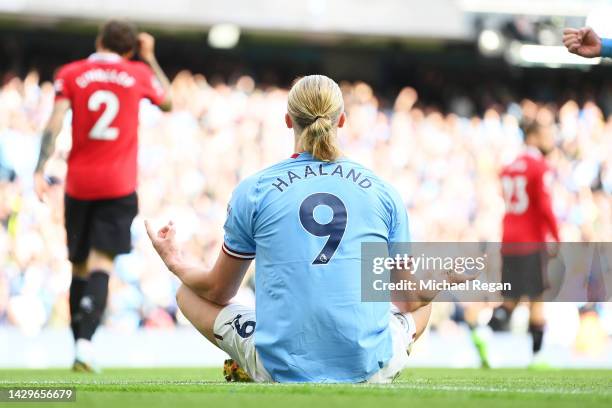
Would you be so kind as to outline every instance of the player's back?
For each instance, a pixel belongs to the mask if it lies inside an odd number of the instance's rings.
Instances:
[[[503,223],[503,235],[502,242],[507,243],[544,242],[546,238],[547,227],[545,214],[550,203],[544,202],[548,197],[546,182],[546,175],[548,168],[541,154],[534,149],[528,149],[525,153],[521,154],[510,164],[501,171],[501,181],[505,205],[505,213]]]
[[[88,58],[68,64],[60,69],[56,78],[56,99],[67,98],[72,108],[72,149],[68,160],[67,193],[77,198],[88,199],[111,198],[129,194],[135,190],[136,184],[138,115],[141,98],[148,98],[158,105],[163,97],[163,89],[156,81],[150,69],[144,63],[127,60],[114,53],[95,53]]]
[[[234,194],[226,227],[225,249],[243,256],[256,255],[257,328],[255,334],[255,344],[266,368],[276,381],[358,381],[366,379],[380,368],[391,357],[391,340],[388,328],[389,304],[361,302],[361,242],[397,242],[409,240],[406,211],[396,192],[372,173],[355,162],[343,159],[330,163],[313,160],[311,154],[303,153],[261,172],[241,183]]]

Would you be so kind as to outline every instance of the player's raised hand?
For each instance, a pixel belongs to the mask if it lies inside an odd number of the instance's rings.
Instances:
[[[139,49],[140,56],[144,61],[149,62],[155,59],[155,55],[154,51],[155,45],[155,41],[154,37],[150,34],[144,32],[138,33]]]
[[[172,221],[169,222],[155,233],[147,220],[145,220],[145,228],[154,248],[170,271],[174,271],[175,267],[181,262],[181,251],[176,240],[176,229]]]
[[[563,33],[563,42],[569,52],[576,54],[583,57],[590,58],[601,56],[602,43],[600,37],[589,27],[584,27],[579,29],[571,28],[566,28]]]

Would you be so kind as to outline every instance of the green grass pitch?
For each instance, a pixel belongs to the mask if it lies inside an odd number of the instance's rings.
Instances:
[[[281,408],[368,407],[387,408],[391,407],[418,408],[478,406],[513,407],[581,407],[612,407],[612,370],[566,370],[534,371],[514,369],[485,370],[469,369],[407,369],[393,385],[377,385],[240,384],[223,382],[220,369],[161,368],[157,369],[108,369],[97,375],[78,374],[65,370],[0,370],[0,387],[4,388],[24,386],[49,387],[74,386],[77,391],[77,401],[66,403],[18,403],[17,406],[113,407],[180,408],[184,407],[215,408],[244,407]],[[0,403],[0,406],[16,406],[15,403]]]

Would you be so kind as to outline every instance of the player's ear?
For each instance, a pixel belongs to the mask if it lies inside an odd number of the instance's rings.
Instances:
[[[285,115],[285,122],[288,129],[289,127],[289,129],[293,128],[293,123],[291,118],[289,114],[287,112]]]
[[[129,60],[130,58],[131,60],[134,55],[134,52],[132,51],[130,51],[122,55],[122,57]]]
[[[339,117],[338,120],[338,128],[342,128],[344,125],[346,120],[346,116],[345,112],[342,112]]]

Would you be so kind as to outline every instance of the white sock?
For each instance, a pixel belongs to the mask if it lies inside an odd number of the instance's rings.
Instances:
[[[76,359],[82,362],[88,363],[92,363],[94,355],[93,343],[89,340],[83,339],[78,339],[76,342]]]

